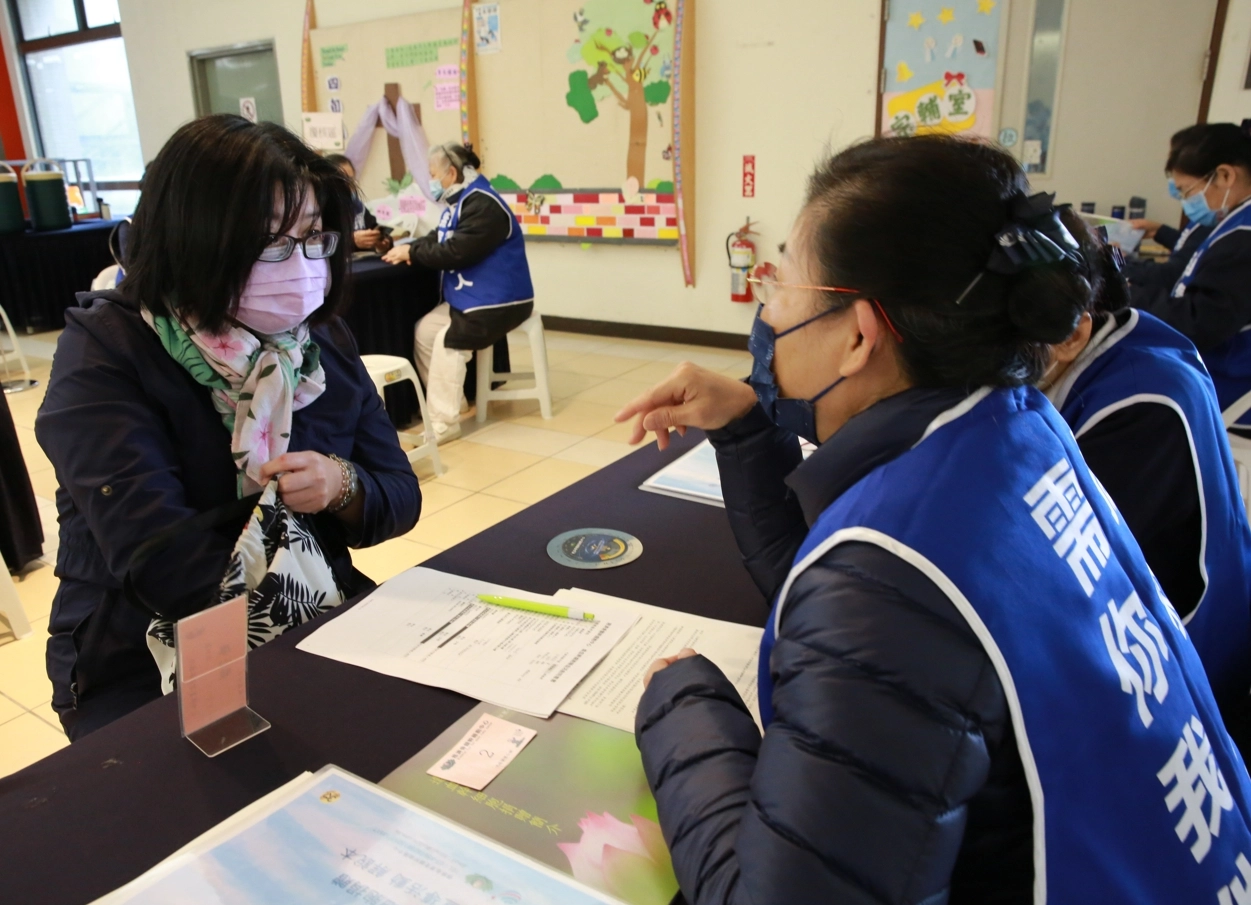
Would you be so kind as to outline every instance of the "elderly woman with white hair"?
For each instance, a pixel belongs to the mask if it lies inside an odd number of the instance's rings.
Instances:
[[[471,147],[450,143],[432,148],[429,157],[431,195],[448,203],[436,229],[411,243],[395,247],[384,259],[392,263],[416,263],[441,272],[441,303],[419,321],[414,332],[419,373],[426,386],[429,411],[439,443],[458,435],[466,368],[471,352],[488,348],[531,316],[534,295],[522,233],[510,208],[478,170],[482,163]]]

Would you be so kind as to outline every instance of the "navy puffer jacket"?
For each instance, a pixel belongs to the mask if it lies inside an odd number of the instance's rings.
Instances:
[[[918,570],[879,547],[855,543],[836,546],[800,576],[791,590],[772,660],[774,719],[763,739],[736,691],[716,667],[702,657],[682,660],[655,675],[637,710],[637,737],[681,887],[690,905],[733,903],[1011,903],[1032,901],[1032,809],[1005,696],[992,664],[962,616],[934,584]],[[810,524],[834,499],[868,472],[911,447],[934,417],[964,397],[962,392],[911,390],[879,403],[850,422],[801,466],[796,438],[771,426],[760,410],[714,434],[728,513],[747,566],[766,595],[775,595]]]

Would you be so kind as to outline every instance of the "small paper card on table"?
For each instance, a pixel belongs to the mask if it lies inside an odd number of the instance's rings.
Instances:
[[[430,775],[445,779],[478,791],[484,789],[516,756],[537,734],[536,730],[485,713],[448,753],[426,771]]]
[[[211,758],[268,728],[270,724],[248,707],[247,678],[247,627],[248,609],[246,596],[239,597],[180,620],[175,625],[175,644],[177,652],[177,686],[182,734]]]

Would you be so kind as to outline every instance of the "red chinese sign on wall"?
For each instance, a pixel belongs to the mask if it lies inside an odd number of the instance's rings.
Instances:
[[[756,171],[756,161],[754,155],[744,155],[742,167],[742,196],[745,198],[753,198],[755,195]]]

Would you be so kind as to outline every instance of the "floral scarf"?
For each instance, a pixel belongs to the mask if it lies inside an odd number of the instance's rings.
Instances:
[[[215,408],[231,436],[231,452],[239,472],[239,497],[261,490],[260,469],[269,460],[287,451],[294,412],[310,404],[325,391],[325,374],[320,364],[320,348],[311,338],[306,323],[292,331],[264,337],[233,325],[216,334],[202,333],[175,317],[153,314],[144,306],[141,314],[156,333],[165,349],[198,383],[209,388]]]

